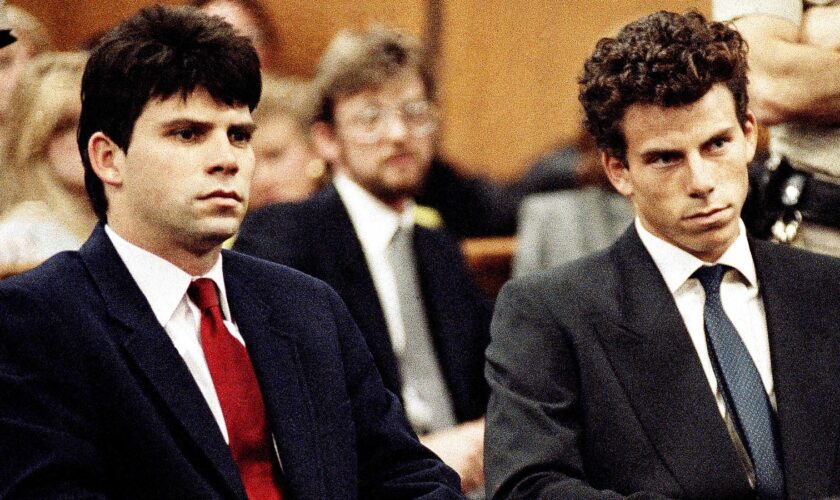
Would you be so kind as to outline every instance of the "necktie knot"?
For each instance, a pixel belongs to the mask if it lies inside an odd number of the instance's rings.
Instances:
[[[219,300],[215,283],[212,279],[206,278],[200,278],[193,281],[188,287],[187,294],[200,310],[204,311],[210,308],[219,306]]]
[[[702,266],[692,275],[699,280],[707,296],[715,295],[719,294],[721,284],[724,272],[726,271],[726,266],[719,264],[711,266]]]
[[[411,227],[398,226],[390,240],[386,248],[386,255],[393,267],[409,256],[413,256],[413,235]]]
[[[403,242],[406,240],[412,240],[412,228],[400,225],[396,229],[393,235],[389,244],[392,246]]]

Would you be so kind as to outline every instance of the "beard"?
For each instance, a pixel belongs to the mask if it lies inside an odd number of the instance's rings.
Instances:
[[[346,162],[348,176],[379,200],[390,206],[394,206],[407,199],[413,198],[420,194],[424,186],[427,175],[431,165],[431,159],[405,149],[400,149],[376,163],[372,172],[368,172],[367,169],[357,168]]]

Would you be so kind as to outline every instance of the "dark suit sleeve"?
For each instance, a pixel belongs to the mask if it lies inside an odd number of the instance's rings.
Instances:
[[[406,420],[401,406],[396,396],[385,388],[362,336],[345,307],[336,294],[331,294],[333,310],[337,320],[348,390],[355,422],[358,452],[359,498],[396,499],[414,498],[435,499],[462,498],[459,479],[456,473],[444,464],[431,452],[420,444]]]
[[[542,298],[549,294],[540,292],[520,281],[507,283],[498,296],[491,330],[492,340],[487,352],[486,375],[491,391],[487,414],[485,441],[485,469],[488,498],[520,498],[524,499],[561,498],[592,499],[623,498],[615,492],[598,490],[587,483],[582,446],[582,417],[578,403],[578,370],[573,346],[560,320],[554,317]],[[631,498],[655,498],[648,494],[636,494]]]
[[[104,498],[102,479],[106,467],[94,443],[94,417],[81,401],[85,401],[90,385],[82,383],[77,367],[85,361],[78,348],[63,342],[58,321],[43,304],[15,288],[5,287],[0,290],[0,498]]]

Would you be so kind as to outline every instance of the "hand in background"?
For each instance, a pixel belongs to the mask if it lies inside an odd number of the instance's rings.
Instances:
[[[420,438],[421,443],[438,455],[443,461],[461,476],[462,492],[468,492],[484,485],[483,463],[484,433],[485,423],[483,418],[473,421],[462,423],[444,430],[428,434]]]
[[[837,51],[840,50],[840,6],[835,5],[833,6],[818,6],[812,7],[804,12],[802,22],[800,29],[800,41],[813,46]]]

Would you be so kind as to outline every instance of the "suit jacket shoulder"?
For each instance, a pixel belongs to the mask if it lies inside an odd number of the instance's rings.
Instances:
[[[234,245],[235,250],[275,262],[285,264],[313,275],[318,263],[311,250],[318,245],[324,243],[319,238],[333,238],[353,228],[337,192],[331,185],[323,189],[310,198],[296,203],[280,203],[261,208],[246,217]]]

